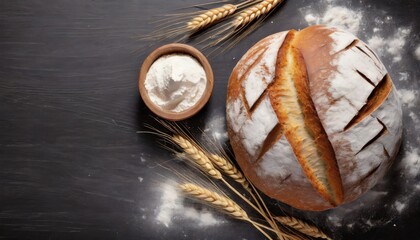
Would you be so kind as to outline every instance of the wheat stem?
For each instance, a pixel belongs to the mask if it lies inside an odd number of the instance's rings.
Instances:
[[[265,210],[268,216],[271,221],[267,221],[270,225],[276,232],[276,233],[280,240],[282,240],[287,239],[287,238],[286,234],[282,233],[279,228],[274,219],[271,213],[267,207],[265,203],[255,187],[251,184],[253,191],[251,194],[254,200],[257,204],[259,208]],[[263,209],[259,203],[260,201],[261,203],[264,208]],[[255,194],[255,195],[253,194],[254,192]],[[258,200],[257,198],[258,196]]]
[[[172,136],[172,140],[180,146],[191,158],[202,170],[212,177],[216,179],[220,180],[233,192],[242,199],[250,206],[256,211],[274,228],[276,228],[275,223],[268,217],[266,212],[262,208],[257,201],[258,208],[250,201],[240,193],[223,178],[220,172],[213,166],[212,162],[202,150],[193,143],[185,138],[179,135]],[[232,164],[227,165],[227,161],[222,161],[221,158],[217,158],[219,164],[227,170],[232,170],[233,166]],[[254,197],[248,184],[248,190],[251,194],[256,201],[255,195]],[[240,172],[236,168],[237,174]],[[238,175],[234,176],[238,178]],[[230,173],[234,172],[228,171]]]
[[[196,147],[194,143],[191,142],[185,138],[179,135],[173,135],[172,140],[182,148],[200,168],[210,176],[218,180],[220,180],[236,194],[263,216],[266,214],[262,211],[246,198],[240,193],[223,178],[220,172],[214,166],[210,160],[203,151]]]
[[[267,207],[255,188],[253,188],[254,191],[249,187],[249,183],[242,173],[228,160],[216,154],[207,154],[210,156],[209,158],[213,163],[215,165],[227,175],[243,186],[246,191],[250,194],[257,206],[253,208],[258,209],[260,214],[264,217],[271,227],[271,229],[279,235],[280,231],[271,214]],[[259,201],[257,198],[254,193],[254,192],[258,195]],[[261,206],[260,201],[261,201],[263,207]],[[279,237],[281,240],[282,238],[280,235]]]
[[[318,228],[293,217],[288,217],[284,216],[286,217],[275,217],[275,219],[284,225],[292,228],[302,233],[311,237],[320,238],[330,240],[332,239],[330,238]]]
[[[230,184],[224,179],[222,178],[221,180],[228,188],[242,199],[255,210],[263,216],[266,214],[262,211],[250,201],[237,190]]]
[[[251,220],[248,220],[248,222],[249,222],[258,230],[268,239],[271,240],[273,240],[269,235],[256,224],[257,223]]]

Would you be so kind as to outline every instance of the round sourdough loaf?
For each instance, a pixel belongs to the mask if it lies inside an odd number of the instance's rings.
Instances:
[[[231,74],[228,86],[227,103],[227,121],[229,137],[238,163],[250,181],[266,194],[294,207],[306,210],[325,210],[353,200],[375,185],[390,167],[399,149],[402,133],[402,110],[395,88],[384,66],[373,51],[364,43],[351,34],[334,28],[323,26],[312,26],[300,31],[291,30],[271,35],[254,45],[239,61]]]

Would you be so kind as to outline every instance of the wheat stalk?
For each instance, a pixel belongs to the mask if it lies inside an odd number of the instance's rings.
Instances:
[[[172,140],[182,148],[188,155],[192,160],[195,163],[206,173],[211,177],[215,179],[220,180],[230,189],[258,212],[263,216],[266,217],[264,210],[260,207],[258,207],[253,204],[238,191],[224,179],[220,172],[214,166],[212,162],[207,156],[208,155],[199,148],[197,143],[189,141],[188,139],[182,136],[178,135],[172,136]]]
[[[173,135],[172,140],[182,148],[191,158],[200,168],[210,176],[216,179],[221,180],[222,176],[220,172],[214,167],[212,163],[203,151],[202,151],[188,140],[185,138],[179,135]]]
[[[195,184],[190,183],[186,183],[180,185],[181,190],[192,197],[203,201],[209,205],[216,208],[221,210],[227,214],[237,219],[246,221],[250,223],[258,230],[265,235],[268,239],[273,240],[261,227],[272,230],[268,227],[264,225],[255,222],[251,220],[246,212],[235,202],[231,199],[227,197],[221,195],[217,193],[206,189]]]
[[[293,217],[286,217],[280,216],[282,217],[275,217],[275,219],[284,225],[292,228],[302,233],[311,237],[320,238],[330,240],[332,239],[330,238],[318,228]]]
[[[206,173],[210,176],[215,179],[220,180],[231,190],[238,196],[242,199],[250,206],[260,214],[275,231],[278,236],[282,239],[285,234],[280,231],[271,216],[271,214],[268,210],[268,208],[266,213],[250,188],[248,182],[241,172],[237,169],[225,159],[215,154],[210,154],[203,151],[199,148],[197,143],[192,142],[185,137],[178,135],[172,136],[172,140],[182,148],[188,155],[192,160],[195,163]],[[243,184],[248,187],[244,189],[246,189],[251,195],[257,205],[255,205],[246,198],[224,179],[220,172],[214,167],[213,163],[224,171],[226,170],[227,175],[239,179],[244,180]],[[255,223],[251,223],[255,226],[256,228]],[[213,161],[209,160],[212,159]]]
[[[175,124],[162,121],[157,121],[173,133],[174,135],[168,134],[153,127],[147,126],[154,131],[148,133],[154,133],[178,145],[183,150],[184,154],[179,155],[185,159],[184,153],[188,155],[188,159],[208,175],[214,179],[220,180],[229,189],[239,197],[262,216],[265,221],[261,223],[251,220],[245,211],[242,207],[224,194],[208,190],[195,184],[189,183],[181,184],[180,187],[184,193],[196,199],[201,200],[211,206],[221,210],[234,218],[246,221],[250,223],[268,239],[273,239],[264,231],[270,231],[276,234],[279,240],[296,240],[302,238],[302,236],[298,236],[296,232],[287,233],[280,229],[275,220],[302,233],[312,237],[320,237],[325,239],[329,239],[322,231],[315,227],[293,218],[285,219],[277,218],[273,218],[270,211],[254,186],[248,182],[241,171],[233,165],[228,158],[207,152],[203,147],[186,133],[182,128]],[[255,202],[256,206],[240,192],[226,181],[218,169],[236,181],[242,184],[249,192]],[[213,182],[210,178],[206,179]],[[282,221],[288,220],[287,223]],[[184,179],[189,181],[192,179]]]
[[[268,13],[277,6],[277,5],[283,1],[284,0],[265,0],[261,2],[245,9],[241,11],[234,21],[233,25],[237,28],[247,25],[251,22],[263,15],[264,15]]]
[[[205,46],[205,49],[211,47],[221,44],[220,47],[229,39],[236,39],[230,43],[226,46],[225,50],[230,48],[234,46],[246,36],[251,32],[256,29],[259,23],[272,12],[275,8],[281,4],[285,0],[264,0],[262,1],[254,1],[255,4],[245,8],[236,14],[236,16],[232,21],[227,24],[215,29],[214,32],[210,32],[204,37],[203,41],[207,41],[208,38],[212,36],[217,36],[216,40],[212,41]],[[260,22],[256,22],[257,19],[261,20]],[[216,48],[212,53],[217,50]],[[250,27],[247,30],[246,27]],[[253,25],[251,24],[256,23]]]
[[[237,9],[237,6],[232,4],[227,4],[220,7],[211,9],[190,20],[187,24],[187,28],[191,30],[196,31],[205,28],[226,17],[233,14]]]
[[[278,234],[280,239],[286,239],[287,237],[286,235],[281,233],[280,229],[278,227],[275,223],[270,211],[267,208],[264,202],[255,189],[255,195],[253,190],[252,190],[248,181],[244,176],[241,171],[240,171],[227,159],[216,154],[209,154],[209,158],[213,163],[215,165],[220,169],[227,175],[243,186],[246,191],[250,194],[254,201],[256,203],[260,213],[264,213],[263,216],[266,220],[269,225],[273,228],[275,233]],[[261,207],[260,200],[262,204]]]
[[[239,183],[249,192],[251,191],[250,186],[249,188],[249,183],[242,173],[242,172],[237,169],[230,161],[216,154],[209,154],[209,158],[212,162],[215,165],[221,170],[228,176],[234,180]]]

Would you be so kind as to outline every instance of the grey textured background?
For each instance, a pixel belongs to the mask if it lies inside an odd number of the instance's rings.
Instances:
[[[139,53],[145,44],[135,38],[150,32],[154,28],[151,23],[153,16],[170,12],[174,9],[191,5],[198,1],[129,0],[123,1],[101,0],[47,0],[41,1],[1,0],[0,7],[0,238],[9,239],[240,239],[260,239],[261,235],[243,222],[232,221],[215,228],[196,228],[186,225],[168,229],[154,222],[155,204],[159,197],[153,190],[156,172],[153,163],[140,161],[142,157],[161,159],[170,158],[169,154],[156,147],[156,140],[153,136],[138,134],[138,130],[144,130],[143,124],[155,122],[139,97],[137,86],[138,68],[151,48]],[[306,26],[298,9],[313,2],[290,0],[268,20],[275,22],[263,26],[233,49],[210,60],[215,74],[215,86],[213,96],[207,106],[196,116],[185,122],[194,132],[205,124],[215,113],[223,115],[227,80],[231,70],[245,51],[257,41],[268,34],[292,28],[300,29]],[[420,214],[420,202],[418,196],[409,204],[409,213],[368,230],[361,227],[328,230],[330,226],[323,226],[324,215],[305,215],[337,238],[354,239],[413,239],[419,236],[418,222]],[[394,24],[410,24],[414,22],[411,41],[407,46],[412,51],[418,38],[419,23],[418,10],[420,6],[418,1],[376,1],[349,1],[351,6],[362,7],[369,3],[376,9],[383,9],[391,13],[398,21]],[[418,89],[419,63],[411,56],[404,56],[407,60],[404,65],[392,70],[390,75],[397,78],[399,70],[411,73],[410,82],[399,86]],[[399,195],[398,171],[389,173],[386,187],[395,189],[388,198]],[[411,125],[407,125],[405,137],[414,141],[418,134]],[[389,217],[380,211],[366,213],[380,219]],[[141,184],[138,179],[139,175],[145,179]],[[391,30],[398,25],[390,25]],[[417,105],[415,112],[420,112]]]

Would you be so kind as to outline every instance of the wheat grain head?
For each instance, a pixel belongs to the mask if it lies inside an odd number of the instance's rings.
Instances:
[[[180,185],[181,190],[192,197],[203,201],[211,206],[221,210],[224,212],[237,219],[244,220],[249,220],[247,213],[237,204],[229,198],[221,195],[217,193],[206,189],[194,184],[190,183],[186,183]]]
[[[213,178],[220,180],[222,179],[222,175],[221,175],[220,171],[217,170],[209,159],[204,152],[194,145],[192,142],[185,138],[179,135],[175,135],[172,137],[172,141],[173,141],[182,148],[199,167],[206,173]]]
[[[199,30],[207,27],[215,23],[216,22],[221,20],[228,16],[233,14],[237,9],[237,6],[236,6],[232,4],[227,4],[220,7],[211,9],[190,20],[187,24],[187,28],[194,31],[198,31]]]
[[[249,7],[241,11],[233,23],[234,24],[235,28],[239,28],[249,24],[251,22],[263,15],[267,14],[268,13],[275,8],[278,4],[282,2],[284,0],[264,0],[264,1]]]
[[[330,238],[318,228],[300,220],[293,217],[283,216],[279,217],[275,217],[276,220],[284,225],[292,228],[306,235],[311,237],[320,238],[330,240],[332,239]]]
[[[211,154],[209,155],[210,157],[209,158],[212,162],[215,165],[227,175],[235,181],[241,184],[247,191],[251,191],[250,186],[249,188],[249,183],[240,170],[238,169],[228,160],[227,159],[216,154]]]

